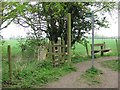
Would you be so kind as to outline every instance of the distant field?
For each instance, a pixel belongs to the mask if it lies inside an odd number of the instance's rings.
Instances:
[[[17,40],[6,40],[6,41],[2,48],[2,53],[3,57],[6,57],[7,55],[7,46],[10,45],[11,45],[11,48],[12,56],[20,55],[21,51],[20,46],[19,48],[19,44]]]
[[[3,57],[6,57],[7,53],[7,45],[10,44],[12,49],[12,56],[20,55],[21,54],[21,50],[19,46],[19,44],[17,40],[7,40],[3,47]],[[101,43],[105,42],[106,44],[106,48],[109,48],[113,50],[105,55],[107,55],[110,56],[108,55],[113,56],[117,55],[117,51],[115,39],[103,39],[105,40],[99,39],[95,39],[95,43]],[[76,43],[74,53],[81,56],[86,56],[86,50],[84,46],[78,43]],[[89,43],[88,44],[89,55],[90,54],[90,50],[91,50],[90,46],[92,39],[88,39]],[[101,49],[99,48],[94,48],[97,49]]]
[[[99,39],[95,39],[94,42],[97,43],[101,43],[105,42],[106,44],[106,48],[110,48],[111,50],[112,51],[106,54],[107,55],[110,56],[108,55],[112,56],[116,56],[117,54],[117,50],[116,43],[115,39],[103,39],[105,40]],[[82,56],[86,56],[86,50],[84,46],[78,43],[74,46],[77,47],[75,49],[75,53],[81,55]],[[89,43],[88,42],[89,55],[91,50],[90,46],[92,39],[88,39]],[[96,48],[95,46],[95,49],[99,49],[101,48]],[[98,52],[98,54],[99,54],[99,53]]]

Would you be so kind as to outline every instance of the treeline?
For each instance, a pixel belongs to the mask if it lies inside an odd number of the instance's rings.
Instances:
[[[94,39],[117,39],[119,37],[115,36],[107,37],[108,36],[94,36]],[[92,36],[88,36],[89,39],[92,39]]]

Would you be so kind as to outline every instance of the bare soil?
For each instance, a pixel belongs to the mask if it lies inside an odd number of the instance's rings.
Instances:
[[[112,71],[111,69],[102,67],[100,63],[100,62],[110,60],[118,60],[118,57],[100,57],[102,58],[95,59],[94,64],[96,68],[102,70],[103,74],[102,75],[102,82],[98,84],[92,85],[90,85],[86,83],[79,79],[82,73],[84,73],[87,69],[91,67],[91,61],[87,61],[75,64],[74,63],[75,67],[77,67],[77,71],[75,72],[73,72],[60,78],[59,80],[49,83],[43,87],[46,88],[118,88],[118,72],[116,71]]]

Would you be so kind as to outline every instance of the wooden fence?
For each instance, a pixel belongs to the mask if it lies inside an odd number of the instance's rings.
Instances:
[[[57,43],[50,41],[49,44],[49,48],[48,53],[51,60],[52,58],[53,66],[57,66],[63,63],[69,61],[67,60],[68,58],[68,52],[67,45],[65,45],[65,41],[63,39],[59,38],[58,39]]]

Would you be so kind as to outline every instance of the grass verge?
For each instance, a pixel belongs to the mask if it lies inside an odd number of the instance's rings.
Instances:
[[[117,60],[112,60],[108,61],[105,61],[101,62],[101,65],[106,68],[109,68],[114,71],[118,71],[119,70],[120,72],[120,65],[119,67],[120,62]]]
[[[86,83],[89,85],[93,85],[101,83],[101,75],[103,74],[101,70],[94,68],[96,67],[91,67],[91,68],[85,71],[86,72],[82,74],[80,78],[81,79]]]
[[[48,83],[49,82],[54,81],[58,79],[65,74],[69,73],[73,71],[76,71],[76,68],[71,65],[65,64],[57,67],[53,67],[50,61],[51,60],[41,61],[43,62],[37,61],[31,60],[33,61],[14,61],[13,65],[12,66],[12,81],[13,82],[9,83],[9,78],[8,74],[9,76],[8,69],[8,63],[7,61],[3,61],[3,74],[2,72],[3,76],[2,79],[3,87],[21,88],[29,88],[33,87],[34,89],[34,86],[39,86],[39,87]]]

